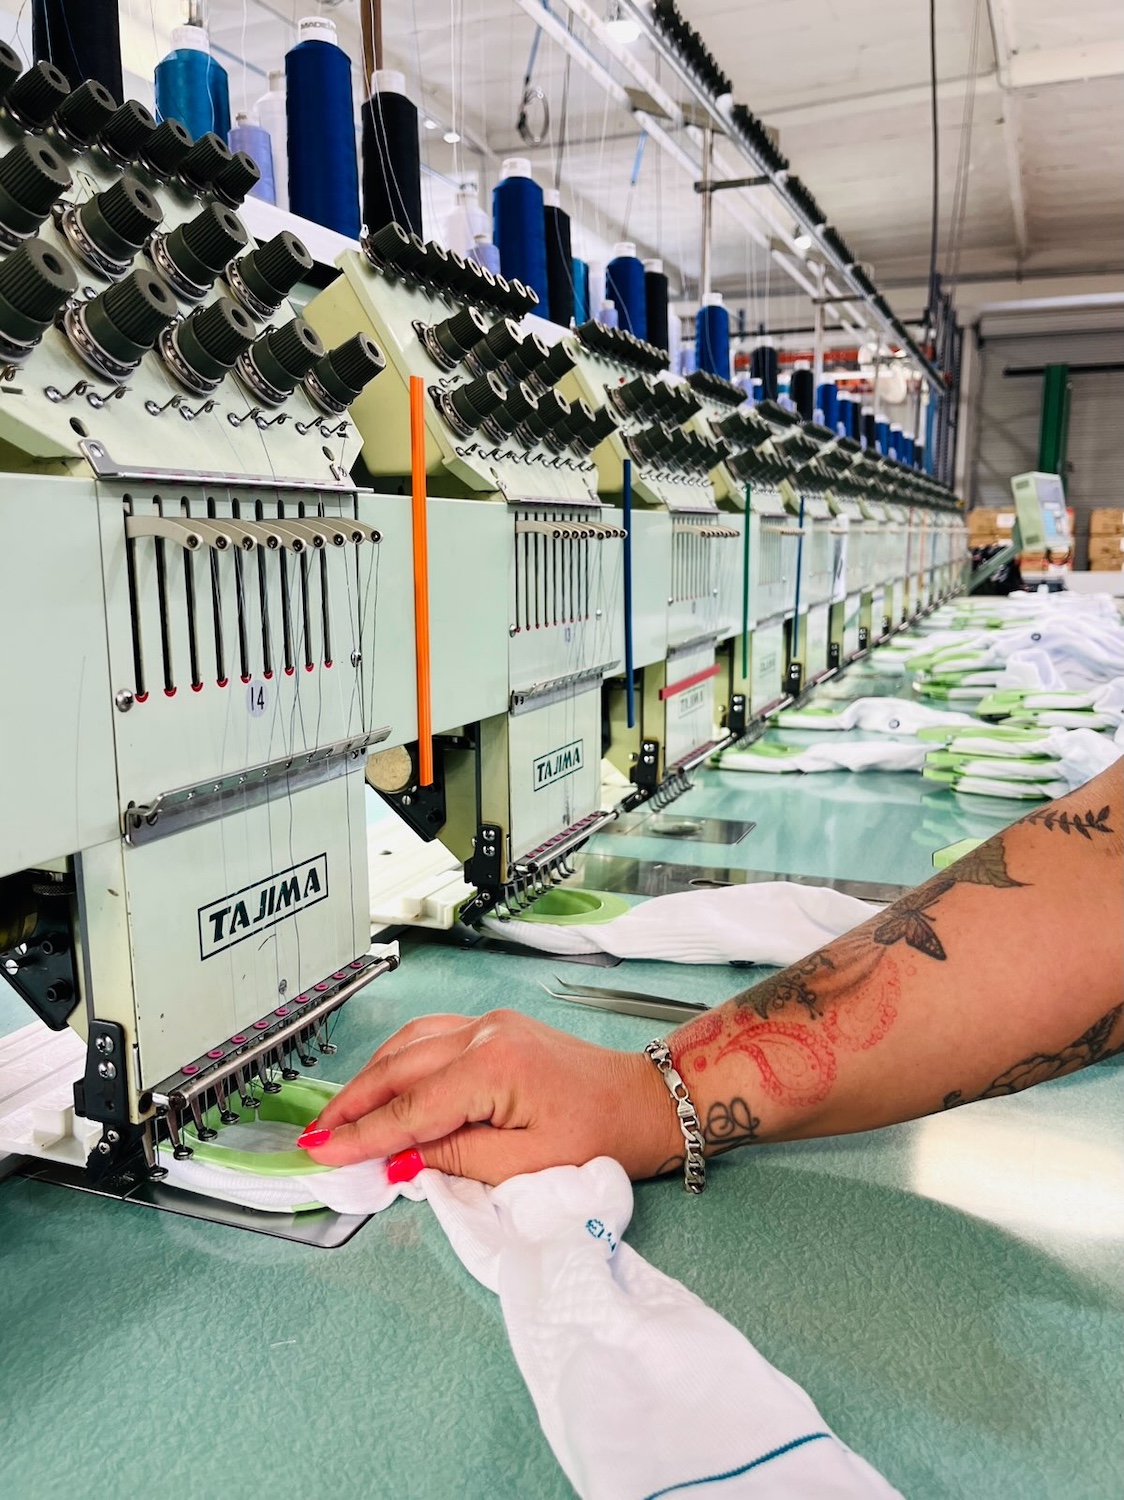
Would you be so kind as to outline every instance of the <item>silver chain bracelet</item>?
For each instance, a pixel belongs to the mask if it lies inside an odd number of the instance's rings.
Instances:
[[[706,1189],[706,1166],[703,1153],[705,1140],[696,1111],[684,1081],[674,1065],[670,1051],[662,1039],[654,1039],[643,1050],[657,1068],[672,1097],[685,1144],[684,1173],[684,1187],[687,1192],[698,1194]]]

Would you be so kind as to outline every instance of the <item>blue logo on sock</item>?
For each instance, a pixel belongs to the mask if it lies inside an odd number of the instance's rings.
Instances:
[[[599,1219],[592,1218],[587,1221],[585,1226],[590,1235],[595,1239],[606,1241],[612,1253],[617,1247],[617,1241],[611,1230],[606,1227]]]

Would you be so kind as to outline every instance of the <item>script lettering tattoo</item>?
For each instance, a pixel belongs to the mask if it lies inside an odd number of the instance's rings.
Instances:
[[[1094,834],[1112,835],[1114,831],[1107,823],[1111,808],[1107,804],[1095,815],[1092,810],[1086,810],[1084,814],[1059,811],[1055,808],[1034,812],[1023,821],[1039,825],[1050,831],[1059,830],[1066,835],[1077,834],[1092,843]]]
[[[1055,1054],[1036,1053],[1018,1062],[1001,1074],[981,1092],[967,1097],[958,1089],[944,1096],[941,1107],[946,1110],[980,1100],[1011,1095],[1041,1082],[1073,1072],[1124,1051],[1124,1045],[1119,1037],[1110,1047],[1115,1032],[1124,1017],[1124,1003],[1106,1013],[1078,1038]]]
[[[726,1103],[715,1103],[710,1106],[703,1128],[704,1137],[711,1149],[707,1154],[716,1155],[757,1140],[761,1120],[753,1114],[746,1100],[737,1096]]]
[[[757,1141],[761,1121],[753,1113],[747,1101],[739,1096],[724,1102],[715,1102],[709,1106],[702,1128],[708,1157],[720,1155],[739,1147]],[[669,1157],[657,1170],[656,1176],[683,1170],[684,1156]]]

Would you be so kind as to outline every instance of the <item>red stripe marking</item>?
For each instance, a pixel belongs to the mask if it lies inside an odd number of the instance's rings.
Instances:
[[[664,701],[673,696],[677,695],[699,683],[717,676],[720,669],[719,664],[715,663],[689,676],[661,689],[659,693],[660,700]]]

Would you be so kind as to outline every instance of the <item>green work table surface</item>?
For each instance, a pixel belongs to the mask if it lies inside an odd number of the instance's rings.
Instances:
[[[1017,1496],[1021,1500],[1103,1500],[1124,1490],[1120,1403],[1124,1364],[1124,1198],[1120,1059],[1012,1098],[982,1102],[920,1122],[833,1141],[755,1147],[714,1164],[710,1191],[692,1199],[671,1180],[638,1186],[630,1241],[642,1255],[701,1295],[812,1396],[830,1425],[908,1497]],[[572,1493],[546,1443],[508,1346],[497,1301],[465,1273],[425,1204],[397,1203],[339,1250],[326,1251],[17,1179],[0,1182],[0,1493],[18,1500],[258,1490],[274,1500],[395,1496],[407,1500],[549,1500]],[[930,874],[932,851],[961,837],[982,837],[1022,809],[972,804],[908,776],[752,777],[709,772],[676,808],[698,815],[756,819],[758,827],[736,847],[612,838],[614,856],[910,884]],[[566,1005],[542,994],[559,961],[409,945],[399,972],[378,981],[345,1008],[320,1071],[343,1080],[405,1020],[433,1009],[475,1014],[510,1005],[598,1042],[637,1049],[660,1025]],[[617,969],[562,968],[575,979],[718,1002],[755,976],[718,968],[632,963]],[[0,998],[0,1031],[26,1023],[26,1014]]]

